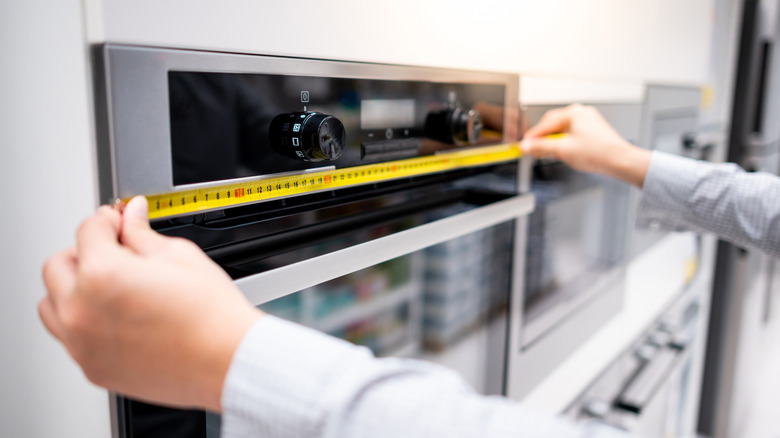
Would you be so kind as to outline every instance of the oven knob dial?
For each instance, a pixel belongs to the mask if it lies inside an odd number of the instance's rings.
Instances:
[[[272,146],[278,153],[290,157],[312,162],[323,161],[332,161],[337,159],[342,155],[346,141],[346,134],[345,129],[341,121],[333,116],[317,112],[296,112],[277,115],[271,122],[269,132],[269,139]]]
[[[454,144],[460,146],[464,146],[476,144],[483,127],[483,123],[481,115],[473,109],[467,110],[457,107],[433,112],[429,113],[426,118],[425,127],[425,133],[426,137],[446,143]]]

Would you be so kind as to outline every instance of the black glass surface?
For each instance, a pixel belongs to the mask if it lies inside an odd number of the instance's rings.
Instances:
[[[173,185],[180,185],[286,172],[326,166],[341,168],[429,154],[457,146],[426,137],[426,117],[431,113],[485,108],[487,112],[504,109],[505,86],[495,84],[451,84],[421,81],[396,81],[279,75],[191,72],[171,71],[168,75]],[[304,111],[313,111],[333,116],[343,124],[346,136],[343,154],[336,159],[313,162],[295,158],[295,154],[280,153],[280,148],[291,147],[280,143],[287,140],[278,135],[271,145],[269,128],[275,116]],[[475,144],[500,143],[503,119],[488,114]],[[438,126],[438,130],[461,129],[457,127]]]

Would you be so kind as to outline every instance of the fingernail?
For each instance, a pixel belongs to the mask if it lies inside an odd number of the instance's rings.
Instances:
[[[130,200],[124,210],[124,214],[129,215],[135,216],[147,220],[148,218],[148,204],[146,198],[142,196],[136,196]]]
[[[114,210],[110,207],[106,205],[102,205],[100,206],[99,206],[96,212],[98,214],[105,214],[113,211]]]
[[[528,152],[530,149],[530,141],[527,139],[521,140],[520,147],[523,152]]]

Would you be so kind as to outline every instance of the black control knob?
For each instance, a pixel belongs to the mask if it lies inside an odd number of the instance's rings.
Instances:
[[[282,155],[306,161],[330,161],[338,159],[342,155],[346,141],[346,133],[342,122],[333,116],[316,112],[295,112],[276,116],[271,122],[269,132],[269,139],[273,148]]]
[[[426,118],[425,127],[425,136],[432,139],[461,146],[472,145],[476,143],[481,133],[483,126],[483,122],[479,113],[473,109],[467,110],[457,107],[429,113]]]

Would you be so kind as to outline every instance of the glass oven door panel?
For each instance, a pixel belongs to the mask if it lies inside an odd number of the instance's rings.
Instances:
[[[454,368],[479,391],[485,393],[501,393],[503,388],[503,369],[506,329],[506,313],[508,308],[514,222],[511,221],[361,270],[263,304],[259,307],[268,313],[294,321],[371,349],[378,357],[397,356],[420,358]]]
[[[418,342],[421,329],[422,270],[421,253],[415,253],[385,262],[278,299],[259,306],[266,312],[293,321],[370,348],[378,356],[396,355],[419,350]]]
[[[537,163],[531,187],[537,201],[537,207],[528,220],[522,335],[522,346],[526,347],[562,321],[600,290],[602,285],[621,269],[625,254],[628,190],[621,185],[597,176],[583,174],[572,170],[559,163]]]

